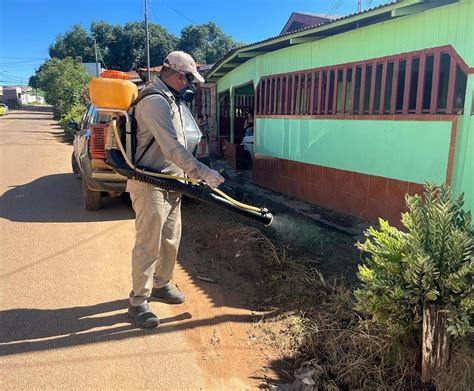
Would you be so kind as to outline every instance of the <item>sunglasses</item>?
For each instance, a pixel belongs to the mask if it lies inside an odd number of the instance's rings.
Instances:
[[[184,73],[184,75],[186,78],[188,82],[189,83],[191,84],[194,80],[194,75],[192,73],[186,72],[188,73]]]

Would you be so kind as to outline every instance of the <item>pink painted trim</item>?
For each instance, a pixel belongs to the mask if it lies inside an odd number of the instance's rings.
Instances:
[[[456,79],[456,71],[457,65],[455,60],[453,56],[451,56],[450,59],[450,66],[448,84],[448,91],[447,98],[446,113],[453,113],[454,105],[454,98]]]
[[[381,87],[380,94],[380,100],[379,104],[378,113],[380,115],[384,114],[385,93],[386,87],[386,80],[387,74],[388,62],[384,61],[382,65]]]
[[[311,80],[310,95],[310,107],[309,114],[314,114],[314,106],[315,90],[316,72],[312,72]]]
[[[354,102],[355,98],[356,82],[357,67],[353,65],[352,70],[352,77],[351,85],[352,87],[351,92],[351,96],[350,111],[349,109],[350,114],[354,114]]]
[[[341,109],[341,113],[344,114],[346,110],[345,109],[346,104],[347,84],[347,78],[348,68],[346,67],[341,71],[343,72],[342,89],[342,96]],[[336,114],[337,112],[337,106],[336,108]]]
[[[317,114],[321,114],[322,98],[323,98],[322,89],[323,73],[324,72],[320,71],[318,73],[318,90],[317,109]]]
[[[392,85],[391,95],[390,108],[390,114],[395,114],[396,112],[397,97],[398,89],[398,83],[399,73],[400,61],[395,59],[394,64],[393,74]]]
[[[374,109],[375,89],[376,79],[377,63],[370,64],[372,69],[370,86],[369,101],[369,114],[374,114]]]
[[[431,96],[430,109],[430,113],[433,114],[437,112],[438,91],[439,85],[440,62],[441,54],[440,52],[436,52],[434,56],[433,72],[432,85]]]
[[[426,56],[421,56],[420,59],[418,75],[417,93],[416,98],[416,106],[415,113],[417,114],[421,114],[422,112],[423,105],[424,87],[425,78],[426,60]]]
[[[362,65],[361,70],[361,79],[360,94],[359,101],[358,114],[363,114],[364,112],[365,83],[366,77],[367,65]]]
[[[397,114],[393,115],[389,114],[383,115],[355,115],[345,114],[331,115],[324,114],[322,115],[258,115],[257,118],[267,119],[265,118],[282,119],[323,119],[346,120],[381,120],[388,121],[386,120],[401,121],[452,121],[458,116],[453,114],[423,114],[419,115],[407,114]]]
[[[408,114],[409,108],[410,92],[412,72],[411,70],[412,66],[412,58],[407,58],[406,60],[405,73],[404,88],[404,92],[402,110],[402,114]]]

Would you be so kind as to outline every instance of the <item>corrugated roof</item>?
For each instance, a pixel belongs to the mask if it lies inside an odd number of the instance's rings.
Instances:
[[[333,25],[337,28],[346,25],[339,22],[347,21],[348,24],[352,22],[359,22],[372,17],[373,16],[381,16],[386,13],[377,13],[377,11],[386,9],[387,13],[396,8],[412,6],[413,5],[425,3],[425,0],[394,0],[387,3],[367,9],[358,13],[354,13],[333,19],[313,26],[309,26],[293,31],[272,37],[233,49],[220,59],[208,73],[208,79],[216,79],[221,76],[213,77],[214,73],[228,60],[234,56],[238,52],[244,52],[251,48],[256,49],[262,45],[267,44],[276,44],[290,38],[297,38],[294,36],[304,36],[304,33],[316,33],[316,30]],[[436,6],[443,5],[439,3],[433,3],[430,5],[434,7]],[[226,73],[233,69],[229,66]],[[446,0],[447,3],[458,0]],[[269,51],[281,49],[281,47],[275,48]],[[397,5],[401,7],[393,7]],[[245,59],[242,63],[246,61]]]
[[[327,14],[318,13],[302,12],[293,12],[297,14],[298,14],[311,16],[328,19],[332,20],[338,18],[342,17],[342,15],[332,15],[328,16]]]
[[[358,13],[354,13],[337,18],[313,26],[309,26],[302,28],[298,30],[292,31],[285,34],[275,36],[238,48],[242,49],[252,46],[271,41],[272,40],[286,36],[293,35],[305,31],[317,28],[322,26],[326,26],[342,20],[349,19],[356,16],[361,16],[368,13],[372,12],[375,10],[381,9],[395,4],[404,2],[406,0],[394,0],[394,1],[365,10]]]

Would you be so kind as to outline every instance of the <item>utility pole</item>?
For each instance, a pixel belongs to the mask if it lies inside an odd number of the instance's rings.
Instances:
[[[362,9],[362,0],[358,0],[358,5],[357,12],[360,13]]]
[[[144,15],[145,21],[146,39],[146,43],[147,63],[147,81],[150,81],[151,77],[150,66],[150,54],[149,37],[148,16],[148,10],[147,5],[148,1],[144,0]]]
[[[96,77],[99,77],[100,72],[98,60],[98,55],[96,39],[94,37],[94,46],[95,54],[96,72]]]

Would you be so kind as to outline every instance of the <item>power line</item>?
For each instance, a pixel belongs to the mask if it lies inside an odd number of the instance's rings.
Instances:
[[[328,18],[334,15],[334,12],[342,5],[343,1],[344,0],[338,0],[329,11],[327,15],[324,17]]]
[[[30,57],[12,57],[4,56],[0,56],[0,59],[22,59],[41,60],[46,58]]]
[[[0,66],[3,65],[11,65],[18,64],[35,63],[39,63],[46,59],[42,59],[40,60],[32,60],[14,61],[4,62],[0,62]]]
[[[197,24],[194,20],[185,15],[178,10],[176,9],[172,6],[165,0],[161,0],[163,4],[165,4],[167,7],[180,16],[186,19],[192,23],[195,24]]]
[[[13,79],[15,79],[22,80],[26,78],[24,77],[18,76],[6,74],[4,73],[2,73],[2,77]]]

